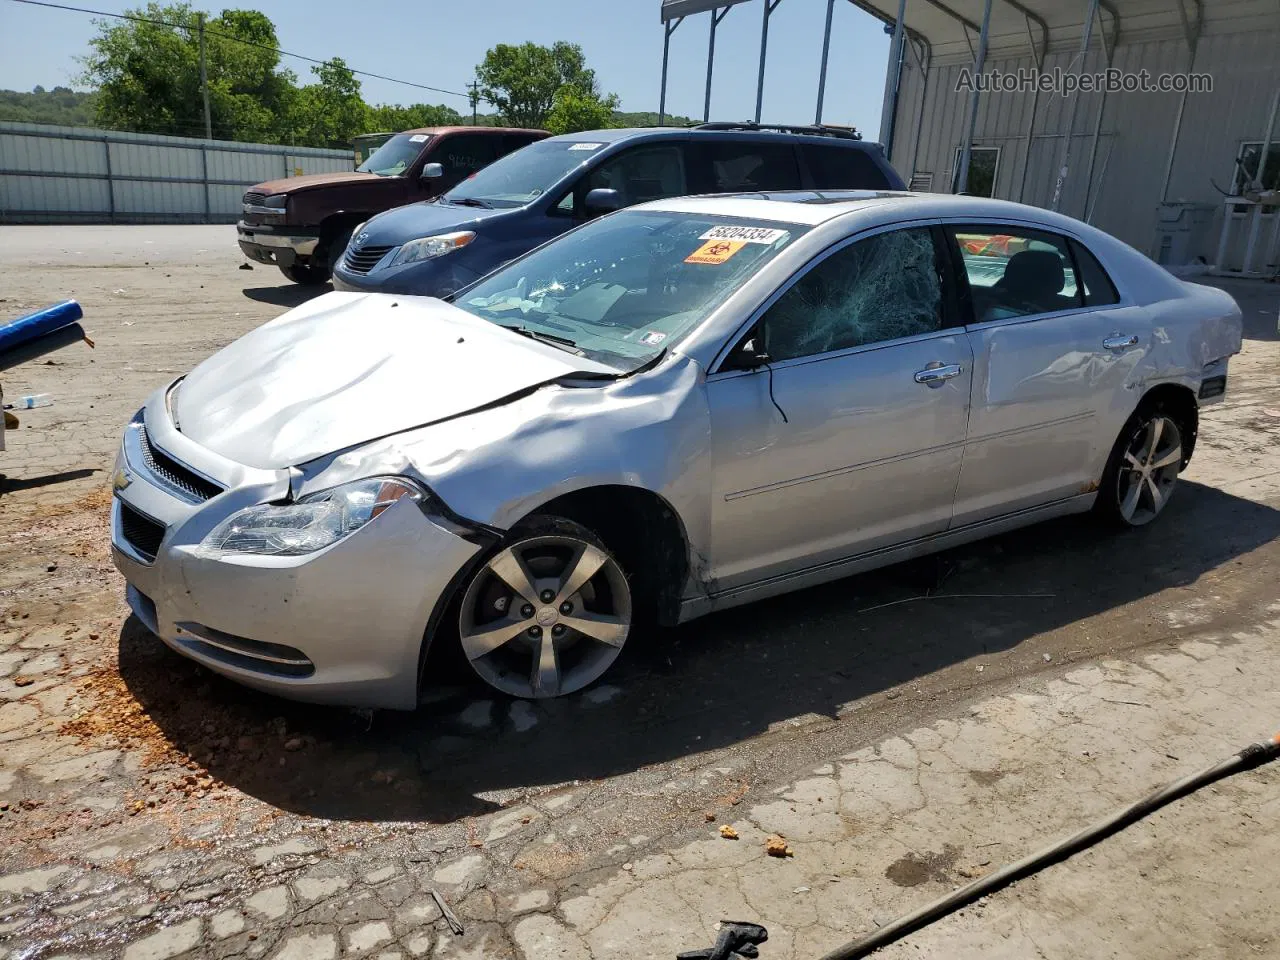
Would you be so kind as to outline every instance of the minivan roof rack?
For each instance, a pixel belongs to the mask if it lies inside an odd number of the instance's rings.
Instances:
[[[700,130],[739,130],[772,131],[808,135],[826,136],[841,139],[862,140],[862,134],[855,128],[851,128],[822,125],[763,124],[750,121],[735,122],[729,121],[696,123],[691,129]]]

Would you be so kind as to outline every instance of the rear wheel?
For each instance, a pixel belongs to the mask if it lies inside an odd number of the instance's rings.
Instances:
[[[1124,527],[1144,526],[1155,519],[1167,505],[1183,464],[1183,430],[1178,420],[1162,404],[1156,403],[1139,408],[1126,423],[1114,447],[1100,486],[1098,508],[1108,519]]]
[[[284,275],[293,282],[306,286],[316,286],[321,285],[328,281],[331,273],[327,267],[309,261],[305,262],[296,260],[287,266],[282,264],[278,267]]]
[[[489,685],[514,697],[549,698],[575,692],[600,678],[621,654],[632,624],[632,598],[627,576],[606,546],[589,530],[567,519],[546,516],[537,518],[513,534],[473,577],[462,596],[459,625],[462,650],[474,671]]]

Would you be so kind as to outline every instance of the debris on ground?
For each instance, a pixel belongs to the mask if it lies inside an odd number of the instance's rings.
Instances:
[[[765,843],[766,853],[772,857],[782,858],[793,857],[795,853],[783,837],[775,834],[766,838]]]
[[[460,936],[464,934],[464,928],[457,916],[443,897],[434,887],[430,892],[433,899],[440,910],[450,929],[455,935]]]
[[[720,825],[719,834],[722,838],[732,840],[737,840],[740,836],[733,827],[727,824]]]

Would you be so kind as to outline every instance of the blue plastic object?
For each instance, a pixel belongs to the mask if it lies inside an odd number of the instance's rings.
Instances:
[[[71,299],[21,317],[0,326],[0,354],[42,336],[49,334],[78,321],[83,317],[82,308],[76,300]]]

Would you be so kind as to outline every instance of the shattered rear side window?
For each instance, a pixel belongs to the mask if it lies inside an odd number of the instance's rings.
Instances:
[[[765,319],[765,336],[769,355],[776,360],[790,359],[931,332],[942,327],[942,295],[932,235],[927,227],[894,231],[869,237],[833,254],[807,273],[771,307]]]

